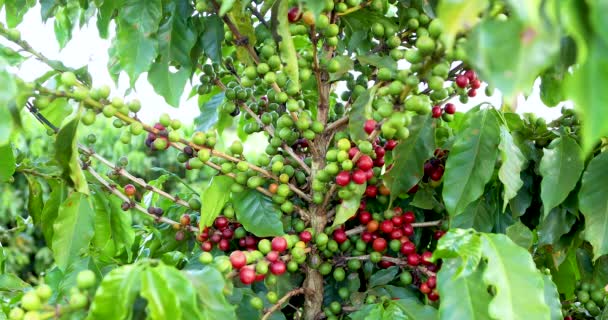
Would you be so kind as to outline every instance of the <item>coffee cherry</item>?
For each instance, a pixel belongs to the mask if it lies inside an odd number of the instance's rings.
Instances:
[[[73,308],[78,309],[86,307],[86,306],[88,302],[87,298],[84,294],[80,293],[74,293],[76,294],[72,294],[69,301],[69,305]]]
[[[431,291],[431,289],[426,282],[425,282],[420,285],[420,291],[424,294],[429,294]],[[408,261],[409,263],[409,258]]]
[[[22,296],[21,301],[21,307],[26,310],[31,311],[39,310],[41,308],[42,304],[42,303],[38,295],[33,291],[29,291]]]
[[[359,169],[358,169],[353,172],[352,177],[353,182],[357,184],[362,184],[366,182],[368,178],[367,179],[367,175],[363,170]]]
[[[416,266],[420,264],[420,257],[419,255],[415,253],[412,253],[407,256],[407,261],[410,266]]]
[[[373,161],[371,157],[367,155],[362,155],[357,162],[357,167],[361,170],[365,171],[369,170],[373,168]]]
[[[276,275],[280,275],[284,274],[286,270],[286,266],[284,262],[280,260],[278,260],[276,261],[271,263],[269,269],[272,274]]]
[[[409,241],[404,243],[403,242],[400,252],[403,254],[408,256],[416,252],[416,247],[414,243]]]
[[[467,70],[466,72],[465,70],[464,76],[466,76],[469,81],[473,81],[478,78],[477,77],[476,73],[472,70]]]
[[[432,109],[432,117],[435,118],[440,118],[442,114],[442,112],[441,107],[438,106],[434,106]]]
[[[297,22],[301,17],[302,16],[301,12],[298,7],[292,7],[288,12],[288,20],[293,23],[293,22]]]
[[[22,309],[18,307],[14,307],[16,308],[11,309],[9,313],[9,320],[22,320],[25,314],[25,311]]]
[[[90,288],[95,285],[96,278],[95,274],[93,271],[89,270],[84,270],[80,272],[79,272],[76,280],[77,288],[82,289],[86,289]]]
[[[403,285],[407,285],[406,286],[411,284],[413,280],[412,274],[408,271],[403,271],[400,275],[400,281]]]
[[[306,243],[310,242],[312,239],[312,234],[308,231],[302,231],[299,235],[300,240]]]
[[[350,174],[348,171],[343,171],[339,173],[338,174],[335,179],[337,185],[344,187],[345,186],[349,183],[351,179]]]
[[[403,214],[403,221],[406,223],[413,223],[417,220],[416,219],[414,212],[410,211],[408,211]]]
[[[371,134],[375,129],[377,124],[375,120],[371,119],[369,119],[365,122],[364,126],[364,130],[367,134]]]
[[[62,84],[69,87],[73,86],[77,84],[77,79],[74,73],[72,72],[63,72],[60,79]]]
[[[391,220],[385,220],[380,224],[380,228],[381,232],[386,233],[391,233],[393,230],[394,225],[393,224]]]
[[[414,234],[414,229],[412,225],[408,223],[407,223],[403,225],[402,230],[403,230],[403,234],[408,237]]]
[[[128,184],[124,187],[124,191],[127,196],[131,197],[131,196],[135,195],[136,191],[136,189],[132,184]]]
[[[335,267],[333,274],[333,278],[338,282],[340,282],[344,280],[346,276],[346,274],[343,268],[341,267],[337,267],[336,269]]]
[[[359,213],[359,222],[364,225],[368,224],[372,219],[372,215],[368,212],[366,211],[362,211],[364,212]]]
[[[179,242],[179,241],[183,241],[185,237],[185,234],[183,230],[178,230],[175,235],[175,240]]]
[[[378,238],[374,240],[372,244],[373,250],[375,250],[377,252],[382,252],[386,250],[387,246],[387,241],[383,238]]]
[[[216,218],[214,222],[214,226],[220,230],[222,230],[227,227],[229,223],[228,219],[222,216],[220,216]]]
[[[455,80],[456,85],[461,88],[466,88],[469,82],[469,80],[467,76],[463,75],[458,75]]]
[[[250,267],[245,267],[240,269],[239,274],[239,278],[242,283],[247,285],[253,283],[255,280],[256,275],[254,269]]]
[[[432,258],[433,254],[433,253],[429,251],[426,251],[422,253],[421,258],[421,262],[425,265],[429,265],[433,264]]]
[[[467,93],[468,97],[472,97],[471,98],[476,96],[476,90],[474,89],[469,89]]]
[[[243,267],[247,264],[247,259],[245,254],[241,251],[233,251],[230,255],[230,261],[232,265],[233,268],[238,269],[242,268]]]
[[[434,289],[436,286],[437,281],[435,276],[432,276],[428,278],[426,283],[430,289]]]
[[[386,150],[392,151],[397,145],[397,141],[393,140],[388,140],[384,146]]]
[[[435,291],[431,291],[433,292],[430,292],[427,296],[430,301],[435,301],[439,300],[439,296],[437,292]]]
[[[456,108],[454,104],[450,103],[446,103],[444,107],[444,109],[445,113],[450,114],[454,114],[456,112]]]
[[[285,238],[281,237],[274,237],[271,243],[272,250],[276,251],[280,253],[286,250],[287,248],[287,241]]]
[[[348,238],[344,230],[342,229],[336,229],[333,234],[333,239],[339,244],[341,244],[345,242]]]

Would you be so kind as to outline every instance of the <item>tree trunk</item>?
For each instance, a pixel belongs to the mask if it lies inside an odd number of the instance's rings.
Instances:
[[[306,277],[302,287],[305,289],[304,320],[314,320],[320,314],[322,310],[324,291],[323,283],[324,284],[323,276],[315,269],[307,268],[306,271]],[[315,231],[316,234],[323,232],[326,223],[325,210],[317,206],[313,206],[315,210],[312,210],[311,219],[311,225]]]

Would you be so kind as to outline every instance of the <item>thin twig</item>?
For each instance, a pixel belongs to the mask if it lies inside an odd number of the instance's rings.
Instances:
[[[298,288],[291,291],[286,294],[280,299],[278,300],[276,304],[275,304],[267,310],[261,320],[267,320],[272,314],[274,312],[280,309],[281,309],[282,305],[288,301],[294,296],[302,294],[305,292],[305,288]]]

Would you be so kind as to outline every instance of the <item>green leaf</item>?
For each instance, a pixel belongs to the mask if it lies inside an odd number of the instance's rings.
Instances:
[[[350,57],[340,55],[333,58],[331,59],[339,62],[340,68],[335,72],[330,74],[330,81],[337,80],[339,79],[345,74],[352,70],[354,64]]]
[[[22,22],[24,16],[36,3],[35,1],[23,0],[12,0],[10,1],[6,1],[4,8],[6,15],[6,20],[8,28],[14,28]]]
[[[467,229],[472,228],[481,232],[488,232],[492,231],[495,221],[496,212],[493,212],[493,208],[489,205],[485,196],[482,197],[469,204],[462,213],[456,216],[452,220],[451,227]]]
[[[457,136],[447,161],[443,181],[443,197],[446,208],[451,217],[462,213],[469,204],[477,199],[483,194],[486,183],[491,179],[498,153],[498,147],[500,140],[500,132],[498,116],[496,111],[491,108],[477,111],[473,110],[466,123],[466,128]]]
[[[5,291],[23,291],[32,286],[21,279],[15,274],[9,273],[7,274],[0,274],[0,292]]]
[[[101,320],[112,319],[123,320],[132,318],[133,306],[138,295],[140,287],[140,279],[141,269],[136,265],[125,265],[111,271],[104,276],[98,288],[95,292],[87,319],[90,320]]]
[[[325,7],[325,3],[323,1],[313,0],[302,0],[301,2],[304,4],[305,8],[313,12],[315,18],[319,17],[319,16],[323,11]]]
[[[0,183],[8,182],[13,175],[14,174],[16,165],[12,147],[10,144],[0,145]]]
[[[285,0],[277,0],[272,9],[272,21],[277,24],[272,26],[281,38],[279,49],[284,66],[283,70],[294,86],[300,87],[299,76],[298,58],[292,36],[289,28],[290,24],[288,20],[288,12],[290,8],[289,1]]]
[[[126,251],[129,260],[131,260],[132,253],[131,248],[135,239],[135,235],[134,230],[131,226],[132,223],[130,215],[121,210],[121,202],[118,198],[112,197],[108,199],[108,195],[96,186],[92,195],[95,211],[95,231],[93,243],[96,248],[107,252],[112,256],[117,256]]]
[[[401,299],[397,300],[391,300],[388,307],[384,311],[382,319],[405,319],[428,320],[434,320],[438,319],[438,314],[436,309],[430,305],[422,304],[419,299]],[[393,305],[398,308],[392,308]],[[401,312],[397,312],[398,309]]]
[[[431,117],[419,116],[415,116],[412,120],[409,137],[397,145],[393,152],[394,163],[393,168],[384,174],[384,180],[391,193],[391,197],[394,198],[406,192],[419,183],[424,174],[424,163],[432,156],[435,149],[435,130],[436,124]]]
[[[564,207],[557,207],[552,209],[546,217],[542,218],[537,227],[538,241],[538,245],[554,245],[560,238],[560,237],[569,232],[576,221],[576,217],[568,212]]]
[[[219,13],[220,16],[224,16],[225,14],[231,10],[235,2],[235,0],[225,0],[221,2]]]
[[[446,47],[451,48],[457,34],[470,28],[476,24],[478,20],[478,15],[486,9],[488,5],[488,0],[440,0],[437,9],[437,17],[441,22],[444,28],[444,40]]]
[[[54,231],[53,225],[58,214],[60,206],[64,202],[68,195],[68,191],[63,181],[51,184],[50,185],[52,190],[46,202],[45,202],[40,221],[43,221],[40,226],[42,230],[46,243],[48,247],[52,247],[52,242]]]
[[[225,93],[218,88],[218,89],[208,96],[199,96],[200,114],[195,120],[196,126],[197,124],[196,131],[206,131],[213,127],[218,121],[219,106],[224,102]],[[203,100],[202,97],[208,97],[208,100]]]
[[[423,209],[430,210],[434,208],[439,202],[435,199],[434,194],[434,189],[430,187],[420,187],[414,196],[409,205]]]
[[[257,39],[254,27],[254,23],[252,20],[252,16],[249,12],[244,10],[239,6],[233,8],[228,15],[235,25],[240,35],[247,38],[247,40],[250,46],[255,47]],[[244,65],[253,65],[253,60],[250,51],[244,46],[236,46],[236,55],[238,60]]]
[[[608,191],[608,186],[606,182],[608,178],[608,170],[606,170],[608,163],[608,152],[603,152],[591,160],[582,178],[582,185],[578,195],[579,201],[579,207],[585,218],[585,225],[584,238],[592,244],[595,259],[607,253],[608,253],[608,198],[605,196]]]
[[[39,225],[42,223],[41,216],[43,208],[43,192],[42,187],[40,183],[36,177],[31,175],[26,175],[28,183],[29,189],[28,203],[27,207],[28,211],[28,214],[32,217],[34,224]]]
[[[68,102],[67,98],[57,98],[59,99],[54,99],[46,109],[39,111],[43,116],[53,124],[58,127],[60,127],[69,115],[73,112],[73,108]]]
[[[107,40],[109,33],[109,25],[113,17],[114,11],[119,3],[118,1],[103,1],[103,3],[98,7],[96,24],[100,37]]]
[[[4,83],[0,90],[0,105],[2,106],[0,109],[0,145],[7,143],[12,126],[10,114],[7,105],[8,102],[14,100],[17,93],[17,87],[15,83],[15,80],[12,74],[8,72],[8,62],[2,57],[0,57],[0,83]]]
[[[382,319],[382,313],[384,309],[382,304],[365,304],[360,308],[356,311],[350,314],[349,313],[349,318],[353,320]]]
[[[334,227],[345,223],[349,219],[355,215],[359,207],[361,202],[361,198],[366,188],[366,183],[361,185],[356,185],[351,198],[344,200],[338,205],[335,218],[333,222],[332,227]]]
[[[79,123],[79,117],[75,117],[59,130],[55,142],[55,158],[63,169],[63,174],[71,183],[75,190],[88,196],[89,192],[88,184],[79,163],[77,147],[77,131]]]
[[[376,87],[371,88],[373,89],[367,90],[357,97],[352,106],[349,115],[348,130],[352,140],[354,141],[363,140],[367,139],[367,133],[363,130],[365,121],[372,118],[372,104],[376,91]]]
[[[119,13],[120,23],[125,23],[130,26],[133,27],[143,34],[148,35],[157,31],[162,17],[162,0],[125,0],[120,8]]]
[[[557,106],[558,103],[565,100],[564,91],[562,87],[563,81],[563,74],[561,74],[552,69],[551,69],[541,75],[540,94],[541,101],[547,106],[552,107]]]
[[[182,319],[182,310],[180,307],[177,296],[183,292],[174,291],[175,288],[170,288],[166,280],[159,271],[160,268],[147,268],[141,272],[141,296],[147,300],[148,318],[154,320],[162,320],[171,318],[176,319]]]
[[[397,62],[393,59],[388,56],[384,56],[382,57],[376,54],[369,54],[365,55],[358,55],[357,60],[363,65],[371,65],[376,67],[381,68],[397,69]]]
[[[521,221],[517,221],[516,223],[506,228],[506,235],[515,243],[525,249],[529,250],[533,244],[534,238],[533,232],[525,225]]]
[[[216,15],[212,15],[203,18],[203,22],[205,26],[205,30],[202,34],[202,43],[203,49],[206,55],[210,58],[212,62],[217,63],[221,63],[221,44],[224,39],[224,34],[223,23],[220,17]]]
[[[202,203],[201,205],[199,227],[201,230],[213,224],[214,220],[218,217],[226,203],[230,200],[230,188],[234,182],[232,178],[225,176],[217,175],[213,177],[208,186],[201,194]]]
[[[248,189],[232,195],[232,200],[238,221],[242,224],[245,229],[250,232],[259,237],[266,237],[283,235],[283,224],[281,220],[282,213],[271,199],[255,190]],[[204,198],[201,200],[204,202]]]
[[[382,269],[373,274],[370,278],[369,283],[369,287],[372,288],[378,286],[386,285],[395,279],[400,270],[398,266],[393,266],[386,269]]]
[[[174,107],[179,107],[184,88],[191,75],[191,69],[184,67],[176,72],[172,72],[168,69],[170,68],[169,63],[157,62],[152,64],[148,73],[148,80],[154,88],[155,92],[162,96],[168,104]]]
[[[150,35],[143,32],[137,26],[123,25],[119,25],[118,32],[116,38],[116,51],[119,64],[122,70],[125,70],[130,79],[130,85],[133,87],[140,74],[149,70],[153,61],[157,57],[158,45],[157,40]]]
[[[559,37],[555,27],[548,27],[542,28],[523,24],[514,18],[503,21],[493,19],[484,21],[475,28],[468,39],[466,46],[468,61],[478,72],[480,78],[497,88],[507,97],[512,97],[522,91],[529,92],[535,80],[541,72],[551,65],[559,51],[560,46]]]
[[[588,57],[583,64],[578,66],[570,76],[565,79],[564,88],[566,96],[573,101],[576,109],[579,113],[582,124],[582,145],[584,153],[588,154],[599,141],[601,137],[608,136],[608,123],[602,115],[604,114],[605,101],[608,101],[608,91],[601,89],[601,84],[606,81],[608,74],[608,58],[605,54],[608,50],[608,44],[594,37],[589,43],[589,52]]]
[[[463,267],[461,258],[453,258],[444,260],[441,268],[437,274],[437,289],[441,298],[441,302],[439,306],[439,319],[469,319],[473,320],[477,319],[481,320],[490,319],[488,312],[489,303],[492,298],[483,282],[481,269],[476,269],[468,275],[464,276],[459,276],[460,271]]]
[[[22,56],[22,55],[10,48],[0,44],[0,59],[3,59],[5,64],[12,66],[18,66],[23,62],[27,59],[26,58]],[[7,86],[7,87],[3,89],[5,90],[10,87]]]
[[[544,209],[544,216],[547,216],[551,209],[552,209],[564,201],[568,195],[575,187],[584,168],[584,164],[581,158],[581,149],[574,139],[568,136],[564,136],[553,141],[545,150],[539,166],[539,172],[543,178],[541,184],[541,197]]]
[[[477,268],[481,260],[481,239],[480,234],[470,229],[469,230],[452,228],[440,239],[434,252],[433,257],[434,259],[441,258],[453,258],[460,257],[462,260],[459,265],[460,266],[453,277],[467,276],[473,273]]]
[[[562,310],[562,306],[557,288],[553,282],[551,276],[546,274],[542,275],[544,282],[544,298],[545,302],[549,307],[551,315],[550,318],[552,320],[563,320]]]
[[[549,319],[551,311],[545,302],[544,293],[544,281],[539,271],[537,270],[531,255],[524,249],[512,242],[506,235],[498,234],[482,234],[482,254],[487,260],[487,266],[483,272],[484,284],[495,287],[495,294],[489,305],[489,313],[491,318],[508,320],[523,319]]]
[[[552,268],[553,281],[557,287],[559,293],[564,295],[565,299],[571,299],[575,297],[576,283],[574,280],[580,279],[580,274],[577,261],[576,254],[576,250],[569,250],[565,260],[556,268]]]
[[[179,294],[175,295],[179,303],[179,309],[181,309],[183,315],[183,319],[204,319],[198,306],[197,292],[196,292],[189,279],[180,271],[172,267],[160,265],[157,269],[162,275],[171,290]]]
[[[61,49],[63,49],[66,45],[72,38],[72,32],[73,26],[72,22],[70,18],[70,14],[68,7],[59,6],[55,12],[54,19],[55,17],[54,25],[54,29],[55,35]]]
[[[56,264],[60,269],[64,270],[75,261],[87,250],[94,233],[94,211],[91,203],[87,196],[78,192],[72,192],[60,206],[58,212],[57,217],[53,224],[54,231],[52,242],[52,248]]]
[[[501,126],[500,131],[500,143],[498,147],[500,151],[500,158],[502,163],[498,174],[500,181],[504,184],[503,197],[503,212],[504,212],[509,201],[515,197],[520,189],[523,185],[523,182],[520,177],[520,173],[525,169],[526,163],[526,159],[514,141],[513,138],[508,130],[505,126]]]
[[[197,291],[203,314],[205,319],[214,320],[228,320],[237,319],[235,312],[236,306],[228,303],[223,291],[226,285],[224,277],[218,270],[211,266],[204,266],[203,268],[194,270],[188,270],[185,274]]]

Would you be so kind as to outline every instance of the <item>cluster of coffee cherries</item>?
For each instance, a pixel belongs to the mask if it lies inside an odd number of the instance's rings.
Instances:
[[[445,165],[449,151],[438,148],[434,152],[434,157],[426,161],[424,165],[424,174],[423,181],[431,181],[435,183],[439,182],[442,178],[445,171]]]
[[[85,308],[89,304],[88,291],[96,284],[96,276],[91,270],[85,270],[78,273],[76,279],[76,287],[71,288],[66,305],[50,305],[49,301],[53,295],[53,289],[48,285],[43,283],[34,288],[30,291],[25,292],[21,298],[19,307],[12,308],[9,313],[9,320],[33,320],[48,319],[58,314],[68,313]]]
[[[568,301],[568,303],[563,305],[564,320],[583,319],[590,319],[600,315],[608,303],[608,285],[599,285],[594,281],[577,281],[576,286],[576,301]]]

